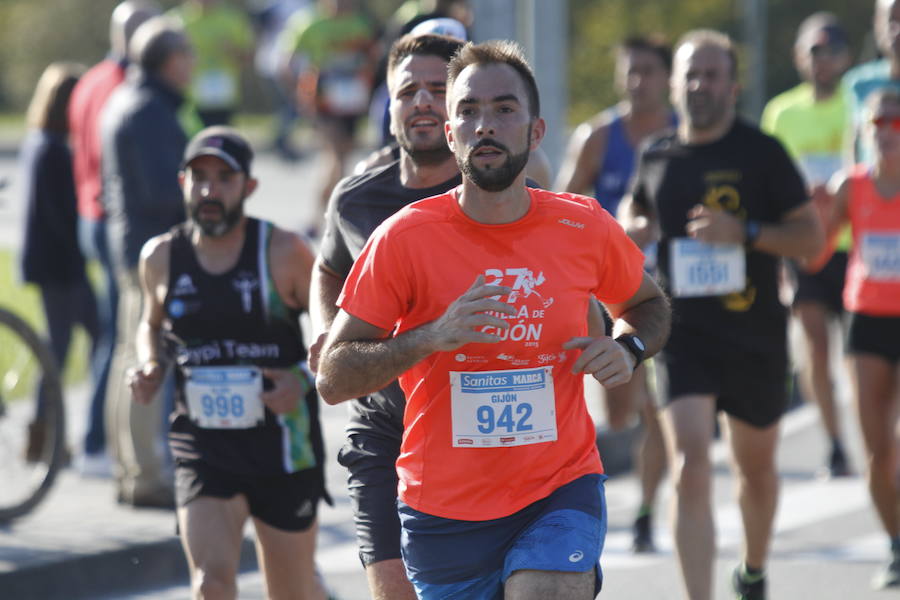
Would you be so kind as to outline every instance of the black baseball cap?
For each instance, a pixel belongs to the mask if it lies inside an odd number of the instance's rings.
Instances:
[[[204,129],[197,133],[187,145],[182,163],[182,168],[186,168],[190,162],[201,156],[214,156],[224,161],[236,171],[240,171],[249,177],[251,164],[253,157],[253,152],[248,142],[234,129],[226,126],[213,126]]]

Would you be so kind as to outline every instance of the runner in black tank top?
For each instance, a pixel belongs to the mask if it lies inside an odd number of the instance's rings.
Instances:
[[[326,595],[314,564],[318,501],[323,498],[330,502],[324,487],[323,450],[316,393],[306,363],[298,317],[308,306],[310,274],[315,258],[299,236],[243,214],[244,204],[258,184],[250,174],[252,151],[246,141],[229,128],[215,127],[201,131],[188,146],[180,175],[189,221],[149,240],[141,252],[140,273],[144,307],[135,342],[141,365],[128,373],[134,400],[147,403],[162,383],[163,364],[174,359],[177,385],[176,405],[171,418],[169,441],[175,459],[176,499],[180,536],[188,561],[195,595],[234,596],[244,524],[252,518],[258,542],[259,560],[270,596],[320,600]]]
[[[191,223],[182,224],[172,230],[168,292],[164,303],[167,316],[163,334],[173,343],[177,362],[176,380],[177,384],[176,406],[169,437],[171,450],[176,460],[202,460],[218,468],[235,473],[251,475],[273,475],[309,469],[322,470],[322,440],[318,418],[318,402],[310,379],[305,372],[306,351],[302,344],[298,318],[300,311],[287,307],[275,290],[268,266],[268,250],[272,224],[247,217],[244,245],[237,263],[228,272],[218,275],[209,274],[199,264],[190,238],[193,227]],[[265,407],[264,420],[259,426],[245,429],[211,429],[197,426],[189,417],[185,393],[185,368],[196,367],[246,365],[286,368],[304,364],[303,381],[309,390],[305,398],[292,413],[277,416]]]

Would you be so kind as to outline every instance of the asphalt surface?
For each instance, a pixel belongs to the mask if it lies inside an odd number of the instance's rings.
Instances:
[[[115,503],[111,480],[84,479],[67,469],[37,511],[0,531],[0,599],[87,598],[173,599],[189,597],[184,557],[174,531],[174,515],[167,511],[131,509]],[[811,598],[833,600],[900,597],[900,591],[872,592],[868,582],[887,556],[887,544],[871,510],[864,479],[858,475],[838,480],[825,480],[818,475],[826,449],[814,409],[803,407],[790,413],[783,422],[779,459],[782,492],[770,567],[770,598],[789,600]],[[656,525],[657,553],[637,556],[630,552],[630,526],[638,500],[638,484],[630,474],[622,474],[608,480],[609,529],[602,560],[606,580],[602,597],[628,599],[673,599],[682,597],[672,541],[663,515],[672,490],[667,484],[661,491]],[[343,600],[368,599],[364,575],[357,558],[350,506],[343,486],[345,474],[334,458],[343,438],[344,407],[324,407],[322,415],[329,459],[327,475],[336,506],[321,508],[317,563],[330,589]],[[262,155],[256,163],[262,186],[248,205],[248,212],[270,218],[283,227],[302,231],[315,222],[318,172],[314,159],[288,165]],[[729,598],[728,575],[740,556],[740,516],[731,492],[735,482],[729,471],[726,448],[719,442],[713,451],[716,476],[714,490],[719,553],[716,568],[715,598]],[[15,165],[10,155],[0,155],[0,177],[11,177],[11,186],[0,192],[0,246],[15,247],[20,239],[21,208],[16,201]],[[240,578],[240,598],[264,598],[263,584],[251,552],[252,529],[248,529],[243,573]],[[846,375],[837,381],[852,462],[858,473],[863,464],[855,417],[848,405]],[[67,390],[70,441],[80,439],[79,424],[84,416],[86,389]],[[614,438],[603,434],[602,453],[610,464],[627,459],[628,437]]]

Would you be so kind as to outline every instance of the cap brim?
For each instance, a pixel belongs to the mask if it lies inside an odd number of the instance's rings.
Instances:
[[[221,149],[209,147],[205,147],[196,152],[188,159],[184,161],[183,167],[187,167],[194,160],[202,156],[213,156],[222,160],[230,166],[233,170],[241,172],[244,171],[240,164],[232,157]]]

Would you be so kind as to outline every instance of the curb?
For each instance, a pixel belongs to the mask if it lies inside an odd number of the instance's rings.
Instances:
[[[151,589],[180,584],[189,585],[188,569],[180,541],[177,537],[165,541],[136,545],[126,548],[86,555],[66,554],[46,563],[18,569],[0,576],[0,589],[4,598],[40,598],[46,600],[71,600],[104,597],[120,593],[133,593],[139,589]],[[241,550],[240,572],[255,569],[257,565],[253,539],[245,538]]]

